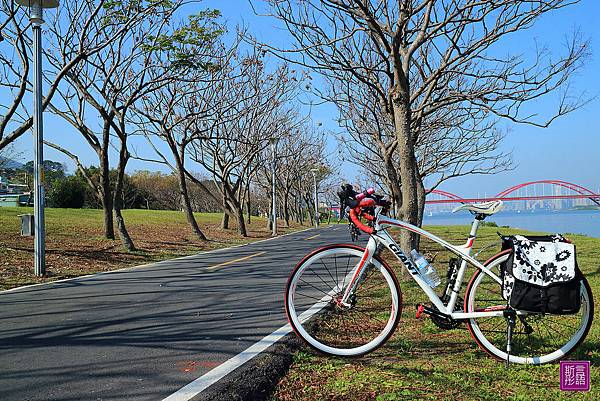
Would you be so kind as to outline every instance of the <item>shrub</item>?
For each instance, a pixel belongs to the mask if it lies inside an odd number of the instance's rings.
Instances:
[[[80,208],[85,204],[87,186],[81,177],[75,176],[71,176],[56,180],[53,183],[50,191],[48,197],[49,206],[59,208]]]
[[[498,227],[497,223],[496,223],[492,221],[485,221],[481,223],[482,226],[487,227]]]

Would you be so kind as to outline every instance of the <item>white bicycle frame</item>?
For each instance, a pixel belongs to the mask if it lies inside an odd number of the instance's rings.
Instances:
[[[469,263],[489,276],[501,286],[501,279],[494,273],[470,255],[479,225],[481,221],[474,218],[468,240],[464,245],[456,246],[420,228],[400,220],[395,219],[380,214],[381,208],[377,206],[375,216],[374,233],[370,235],[363,257],[351,273],[351,282],[347,287],[341,300],[342,304],[348,305],[348,299],[354,291],[366,269],[364,267],[369,265],[378,248],[379,244],[385,245],[405,267],[433,304],[440,312],[454,319],[465,319],[485,317],[503,316],[505,308],[467,313],[454,311],[465,273]],[[439,244],[461,258],[461,264],[454,283],[448,304],[444,305],[440,298],[419,274],[411,259],[403,252],[387,230],[392,227],[398,227],[408,230],[425,237]],[[518,315],[525,314],[517,310]]]

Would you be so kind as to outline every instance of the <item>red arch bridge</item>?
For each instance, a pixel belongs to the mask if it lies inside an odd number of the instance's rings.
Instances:
[[[463,198],[455,194],[436,189],[429,191],[426,200],[426,204],[459,203],[476,203],[496,200],[509,201],[525,201],[531,207],[535,207],[536,204],[547,205],[554,206],[558,208],[562,200],[573,200],[574,206],[583,206],[591,203],[600,206],[600,193],[595,193],[591,190],[576,184],[564,181],[556,180],[540,180],[519,184],[504,190],[492,197]]]

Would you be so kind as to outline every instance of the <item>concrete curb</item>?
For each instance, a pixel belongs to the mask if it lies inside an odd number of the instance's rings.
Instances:
[[[301,347],[302,341],[292,332],[251,360],[202,392],[191,399],[193,401],[263,401],[269,398],[280,380],[287,372],[293,361],[293,353]]]

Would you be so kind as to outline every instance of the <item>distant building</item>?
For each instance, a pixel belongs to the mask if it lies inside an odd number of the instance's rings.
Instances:
[[[5,177],[0,176],[0,207],[4,206],[11,207],[23,206],[27,206],[32,204],[32,198],[27,185],[19,184],[13,184],[9,183]]]
[[[555,199],[554,202],[554,209],[562,209],[563,205],[562,199]],[[555,196],[559,196],[562,195],[562,187],[555,185],[553,189],[554,189],[554,194]]]

